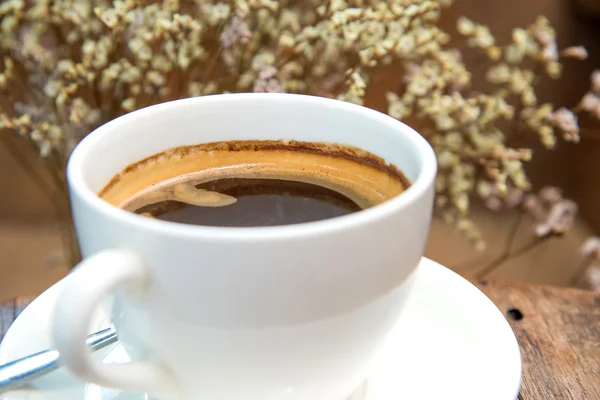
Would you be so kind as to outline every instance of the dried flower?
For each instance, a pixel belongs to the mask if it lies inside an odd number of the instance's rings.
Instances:
[[[272,66],[265,66],[260,69],[258,75],[258,79],[255,81],[253,89],[256,92],[281,92],[282,88],[277,77],[277,69]]]
[[[559,188],[553,187],[544,187],[535,195],[530,194],[525,197],[522,203],[523,210],[534,219],[537,223],[534,228],[535,235],[541,238],[552,236],[560,236],[567,232],[573,225],[578,211],[577,204],[571,200],[563,198],[562,193]]]
[[[600,104],[600,97],[596,94],[589,92],[584,95],[584,96],[580,102],[579,106],[584,110],[589,112],[593,112],[599,108]]]
[[[550,235],[562,235],[568,231],[573,226],[578,208],[576,203],[570,200],[562,200],[552,205],[550,210],[545,221],[535,227],[536,236],[543,237]]]
[[[593,256],[598,259],[600,259],[600,237],[589,237],[584,243],[581,247],[581,251],[582,255],[587,256]]]
[[[588,55],[588,53],[586,49],[582,46],[574,46],[572,47],[568,47],[561,51],[560,55],[565,57],[569,57],[581,60],[583,60],[587,59]]]
[[[577,118],[573,112],[563,107],[557,110],[549,116],[549,121],[563,133],[563,137],[566,141],[578,143],[580,139],[579,134],[579,127],[577,122]]]
[[[523,210],[528,214],[532,216],[534,220],[540,221],[544,219],[546,215],[546,211],[543,205],[540,201],[537,196],[531,194],[526,196],[523,202]]]
[[[553,205],[559,202],[563,199],[562,192],[561,188],[551,186],[547,186],[543,188],[538,192],[538,197],[543,204],[548,205]]]
[[[595,291],[600,292],[600,266],[596,265],[592,265],[586,270],[585,275],[586,280],[588,283],[591,289]]]
[[[306,0],[164,1],[160,2],[61,0],[4,1],[0,6],[0,94],[6,98],[0,111],[2,129],[27,138],[39,148],[40,154],[60,175],[73,146],[95,127],[126,112],[160,102],[191,96],[247,91],[307,93],[363,104],[371,81],[379,69],[389,65],[398,66],[397,91],[386,93],[388,115],[398,119],[410,119],[410,123],[430,141],[439,158],[436,207],[443,219],[455,225],[478,248],[485,247],[479,232],[467,216],[473,196],[479,196],[491,210],[517,206],[550,214],[546,200],[538,199],[536,207],[525,193],[531,189],[524,167],[534,154],[519,141],[517,136],[537,137],[548,150],[564,141],[579,142],[578,118],[572,110],[540,102],[537,89],[539,72],[558,79],[564,57],[583,59],[588,55],[583,47],[558,48],[554,31],[546,18],[540,17],[527,27],[514,29],[509,43],[499,43],[488,27],[464,17],[457,19],[458,33],[465,37],[469,46],[480,51],[487,63],[486,78],[493,87],[487,94],[473,89],[471,75],[459,50],[449,45],[449,36],[438,24],[441,12],[453,1],[411,0]],[[576,109],[600,118],[600,70],[591,76],[591,87]],[[544,229],[557,230],[564,225],[570,207],[556,208]]]
[[[236,16],[231,21],[228,27],[222,32],[220,37],[222,46],[225,48],[230,48],[236,43],[245,44],[249,42],[252,36],[250,29],[248,26],[247,22]]]

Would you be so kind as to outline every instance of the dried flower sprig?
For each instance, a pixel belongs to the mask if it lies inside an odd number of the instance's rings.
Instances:
[[[440,13],[453,1],[411,0],[152,0],[6,0],[0,6],[0,129],[31,142],[54,175],[57,188],[64,193],[64,166],[73,147],[93,128],[122,114],[155,103],[192,96],[246,91],[308,93],[363,104],[373,75],[385,65],[398,66],[401,90],[386,94],[389,115],[414,125],[430,142],[438,155],[440,170],[436,183],[436,205],[443,219],[464,233],[481,250],[486,244],[468,214],[472,199],[481,198],[492,209],[505,205],[517,206],[531,186],[522,166],[533,156],[523,139],[536,136],[547,149],[555,148],[558,136],[569,142],[579,142],[578,113],[585,112],[600,118],[600,71],[593,74],[591,88],[576,107],[570,109],[540,102],[535,90],[542,74],[559,79],[564,58],[586,59],[588,53],[581,46],[558,50],[554,30],[542,16],[526,29],[514,29],[511,42],[501,46],[487,27],[462,17],[456,23],[468,46],[482,53],[489,65],[486,77],[494,89],[485,94],[471,89],[471,74],[459,50],[448,45],[451,37],[438,26]]]
[[[600,267],[599,263],[600,259],[600,237],[589,237],[583,244],[580,249],[581,253],[584,257],[584,260],[579,267],[577,272],[574,276],[572,283],[576,284],[580,279],[583,271],[583,276],[591,289],[600,292]]]
[[[588,268],[585,273],[586,279],[591,289],[595,291],[600,292],[600,266],[596,265],[593,265]]]
[[[474,197],[479,197],[491,210],[497,210],[504,203],[513,207],[519,205],[524,193],[530,190],[531,185],[524,170],[524,164],[532,159],[532,150],[526,147],[525,140],[537,136],[547,149],[555,148],[559,136],[565,141],[577,143],[580,139],[576,113],[585,111],[593,113],[600,108],[597,89],[600,85],[600,70],[592,75],[592,87],[580,104],[572,110],[562,107],[555,110],[551,104],[539,102],[536,89],[542,73],[555,80],[561,76],[563,58],[586,59],[587,53],[583,47],[571,47],[558,51],[555,34],[546,18],[540,17],[527,29],[518,28],[513,31],[512,43],[500,46],[488,28],[463,17],[458,20],[457,29],[467,40],[467,45],[481,51],[490,64],[485,77],[494,88],[490,94],[475,92],[470,88],[471,78],[459,52],[453,49],[434,53],[417,62],[407,64],[403,94],[388,93],[389,114],[400,119],[411,118],[411,123],[430,140],[438,156],[439,170],[436,185],[437,194],[436,204],[444,219],[466,232],[477,248],[484,249],[484,242],[473,223],[467,219],[469,204]]]
[[[415,60],[438,52],[449,37],[436,26],[441,7],[440,3],[433,1],[306,1],[239,0],[223,1],[162,1],[142,2],[131,0],[86,0],[28,1],[12,0],[3,3],[0,13],[0,52],[4,60],[0,76],[0,87],[9,100],[2,108],[2,128],[18,132],[35,142],[43,158],[53,157],[64,163],[73,147],[84,135],[98,125],[123,113],[152,104],[177,98],[217,93],[246,91],[310,93],[362,103],[372,70],[396,59]],[[36,117],[19,121],[23,113],[17,109],[18,105],[35,111]],[[24,96],[6,88],[25,87]]]
[[[503,208],[520,208],[511,227],[502,252],[475,274],[477,278],[482,278],[494,271],[508,260],[524,254],[552,239],[562,237],[574,226],[578,210],[577,204],[572,200],[564,198],[561,190],[556,187],[544,187],[535,194],[524,195],[520,190],[513,190],[509,195],[502,198],[494,194],[487,198],[489,207],[490,202],[496,210]],[[524,218],[528,218],[533,225],[532,238],[527,244],[514,248],[514,242]],[[582,267],[579,267],[576,275],[578,279],[581,274]]]

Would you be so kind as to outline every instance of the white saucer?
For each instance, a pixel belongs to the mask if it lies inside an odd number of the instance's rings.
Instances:
[[[521,374],[521,361],[517,341],[505,318],[488,298],[469,282],[448,269],[428,259],[423,259],[417,271],[414,289],[399,323],[379,357],[371,374],[368,378],[366,400],[418,400],[422,399],[467,400],[513,400],[518,396]],[[49,318],[61,281],[41,295],[19,316],[7,333],[0,347],[0,364],[51,347]],[[146,399],[145,395],[130,394],[78,381],[63,370],[58,370],[36,381],[26,388],[0,395],[0,400],[131,400]],[[128,361],[128,356],[121,345],[117,344],[95,355],[108,362]],[[100,310],[90,330],[95,331],[106,327],[109,322],[106,310]]]

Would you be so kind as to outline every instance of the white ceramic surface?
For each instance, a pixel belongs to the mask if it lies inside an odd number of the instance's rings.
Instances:
[[[501,313],[480,291],[467,281],[444,267],[430,260],[423,259],[415,274],[414,288],[398,324],[377,359],[367,381],[367,400],[483,400],[514,400],[518,394],[521,372],[520,354],[514,334]],[[61,281],[35,300],[19,317],[11,327],[0,347],[0,364],[46,348],[51,345],[50,332],[50,315]],[[88,384],[71,377],[66,371],[61,370],[35,382],[32,387],[0,395],[0,400],[140,400],[146,396],[125,393]],[[129,358],[123,347],[117,344],[96,357],[107,362],[115,362]],[[108,325],[107,309],[101,309],[99,315],[94,321],[91,330],[98,330]]]
[[[167,103],[136,111],[110,122],[88,135],[73,152],[67,172],[77,234],[85,259],[62,290],[54,315],[60,325],[70,327],[53,332],[65,365],[81,377],[108,386],[155,393],[162,398],[248,400],[343,400],[363,381],[373,357],[396,322],[411,286],[409,278],[422,256],[429,228],[436,168],[435,154],[427,142],[410,127],[384,114],[351,104],[317,97],[279,94],[239,94],[200,97]],[[220,228],[185,225],[146,218],[113,207],[95,195],[117,173],[131,163],[172,147],[219,140],[285,139],[342,143],[367,150],[398,166],[413,183],[403,194],[375,207],[345,216],[316,222],[276,227],[246,228]],[[88,316],[107,291],[118,289],[114,319],[122,341],[131,355],[151,362],[106,366],[90,360],[84,345]]]

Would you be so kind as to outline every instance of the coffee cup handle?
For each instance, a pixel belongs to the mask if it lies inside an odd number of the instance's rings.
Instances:
[[[53,332],[54,344],[60,355],[60,363],[74,375],[85,380],[104,386],[130,391],[146,393],[163,398],[177,399],[175,386],[170,375],[156,364],[146,361],[136,361],[119,364],[105,364],[93,359],[90,351],[86,344],[86,340],[94,312],[108,292],[118,287],[123,287],[133,294],[142,294],[148,285],[148,273],[140,256],[132,252],[124,250],[113,249],[101,251],[83,260],[66,279],[58,297],[53,316]]]

